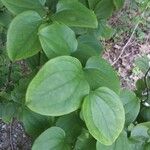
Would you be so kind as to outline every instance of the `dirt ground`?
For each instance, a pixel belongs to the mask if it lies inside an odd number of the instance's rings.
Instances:
[[[12,123],[8,124],[4,123],[1,119],[0,122],[0,150],[31,150],[31,141],[30,137],[26,134],[24,129],[22,123],[18,122],[17,120],[13,120]]]
[[[133,11],[131,7],[131,10],[127,7],[131,4],[127,4],[121,12],[114,15],[109,21],[112,28],[118,29],[118,26],[122,27],[120,35],[115,35],[109,40],[105,41],[105,51],[103,57],[108,60],[113,67],[117,70],[119,77],[120,75],[121,83],[123,88],[127,88],[133,90],[135,89],[135,84],[137,80],[143,76],[143,75],[140,71],[136,72],[134,70],[136,67],[134,61],[138,58],[145,55],[149,57],[150,59],[150,14],[149,14],[145,17],[146,23],[144,24],[139,23],[137,27],[137,23],[134,23],[133,18],[138,17],[136,16],[140,13],[136,10]]]
[[[136,41],[136,37],[133,37],[132,41],[131,42],[127,47],[124,52],[120,57],[119,59],[118,58],[121,52],[122,48],[124,45],[124,44],[128,39],[128,37],[124,37],[124,39],[122,39],[124,42],[113,43],[112,41],[107,41],[106,44],[108,47],[112,47],[110,49],[106,50],[104,54],[104,58],[107,59],[112,65],[115,61],[116,63],[112,66],[114,66],[114,67],[117,71],[120,77],[121,81],[122,87],[132,89],[130,90],[134,90],[135,88],[135,84],[137,80],[143,76],[140,72],[137,74],[134,73],[133,70],[135,66],[134,62],[135,62],[136,59],[144,55],[144,54],[148,56],[149,54],[150,56],[150,39],[148,39],[146,43],[140,43]],[[116,62],[116,58],[117,59],[119,60]]]

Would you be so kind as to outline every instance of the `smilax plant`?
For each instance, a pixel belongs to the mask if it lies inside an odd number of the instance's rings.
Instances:
[[[138,87],[136,93],[128,90],[121,89],[119,79],[113,68],[101,57],[103,49],[99,41],[111,36],[111,29],[107,24],[107,19],[112,15],[113,11],[120,9],[123,6],[124,0],[0,0],[0,18],[1,32],[4,36],[2,39],[5,43],[5,35],[6,35],[6,47],[7,55],[5,52],[5,44],[1,47],[1,55],[4,59],[0,68],[2,71],[7,68],[5,75],[8,79],[3,79],[1,84],[0,103],[1,118],[6,121],[10,121],[14,117],[22,121],[28,134],[34,139],[33,150],[118,150],[122,149],[129,150],[148,150],[150,146],[149,142],[150,138],[149,132],[150,124],[148,115],[143,121],[140,118],[143,110],[147,115],[150,110],[141,99],[141,95],[145,88],[143,83],[142,89]],[[20,62],[27,66],[27,70],[19,68]],[[7,58],[8,53],[9,59]]]

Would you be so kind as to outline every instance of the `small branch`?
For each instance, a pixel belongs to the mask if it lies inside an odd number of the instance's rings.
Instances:
[[[122,49],[120,54],[116,60],[112,63],[112,66],[116,64],[123,54],[126,48],[127,48],[131,41],[137,28],[138,28],[140,22],[138,22],[134,28],[132,33],[126,44],[124,45],[123,49]]]

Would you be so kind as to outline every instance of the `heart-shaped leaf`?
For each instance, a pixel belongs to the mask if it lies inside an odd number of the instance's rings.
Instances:
[[[99,142],[98,141],[96,145],[97,149],[98,150],[132,150],[130,148],[130,144],[127,137],[127,134],[124,130],[119,136],[117,139],[112,145],[108,146],[104,145]]]
[[[87,130],[83,128],[80,136],[77,137],[77,141],[76,141],[74,150],[95,150],[96,148],[96,140],[92,137],[88,131],[89,130]]]
[[[124,126],[125,118],[124,110],[123,105],[121,101],[117,95],[111,90],[105,87],[102,87],[92,92],[86,97],[84,101],[82,110],[84,119],[88,129],[92,136],[101,143],[105,145],[111,145],[118,137],[120,133],[121,133]]]
[[[117,9],[118,9],[122,8],[125,1],[126,0],[113,0],[114,4],[116,8]]]
[[[9,11],[16,15],[17,14],[21,13],[28,10],[33,10],[39,13],[39,14],[43,15],[45,14],[44,3],[45,5],[45,0],[1,0],[2,2],[6,7]]]
[[[88,2],[90,9],[93,9],[94,11],[94,9],[98,3],[98,2],[102,0],[88,0]]]
[[[131,92],[133,91],[126,90],[122,90],[120,94],[120,98],[122,101],[124,106],[125,112],[125,119],[126,117],[125,123],[127,126],[135,120],[140,110],[140,100],[136,97],[135,93]]]
[[[99,57],[95,56],[94,56],[90,58],[89,59],[86,64],[85,69],[84,69],[87,80],[89,83],[92,90],[93,88],[93,90],[103,86],[106,87],[110,88],[111,89],[117,93],[119,93],[121,87],[120,86],[120,82],[116,72],[115,71],[107,61]]]
[[[98,24],[96,17],[96,16],[93,11],[92,11],[87,8],[81,3],[76,0],[60,0],[57,5],[57,9],[56,14],[54,14],[52,18],[57,21],[60,22],[61,22],[69,26],[79,27],[96,28]],[[86,17],[85,15],[86,13]]]
[[[9,58],[14,61],[24,59],[32,56],[36,54],[40,49],[40,43],[38,39],[38,34],[37,36],[38,29],[42,22],[42,19],[37,12],[31,11],[27,11],[20,14],[15,18],[14,18],[9,27],[7,37],[7,49]]]
[[[102,39],[108,40],[109,39],[113,36],[114,32],[113,28],[112,28],[107,24],[107,20],[101,20],[100,19],[99,24],[97,29],[94,29],[94,33],[97,38],[97,39],[101,40]]]
[[[35,113],[30,110],[26,108],[24,108],[20,114],[19,112],[19,117],[20,121],[22,121],[26,131],[28,135],[29,135],[33,138],[35,139],[40,134],[46,129],[50,127],[51,125],[51,121],[49,117],[45,116]]]
[[[77,48],[78,43],[77,42],[75,35],[75,34],[70,28],[63,24],[53,23],[55,24],[53,24],[41,29],[39,32],[39,36],[41,43],[42,47],[44,51],[48,57],[49,58],[50,58],[62,55],[70,55],[70,53],[74,52]]]
[[[141,120],[144,120],[146,123],[146,121],[150,121],[150,107],[143,107],[140,112],[139,116],[141,116],[139,117],[143,119]]]
[[[103,49],[101,44],[100,44],[99,40],[95,39],[97,38],[91,34],[85,34],[78,37],[78,46],[77,50],[71,55],[79,59],[82,64],[85,65],[88,59],[92,56],[100,56],[98,55],[102,54]]]
[[[136,141],[140,142],[140,141],[144,142],[150,139],[150,133],[149,135],[150,127],[150,122],[146,122],[138,124],[133,128],[132,127],[131,134],[130,138]]]
[[[4,11],[0,12],[0,28],[1,26],[7,28],[8,28],[9,25],[13,17],[12,16],[8,11]]]
[[[89,93],[89,86],[87,82],[84,77],[84,74],[82,70],[82,67],[79,61],[75,58],[68,56],[62,56],[52,59],[46,63],[31,82],[28,88],[26,96],[26,103],[29,108],[34,111],[41,114],[45,115],[54,116],[58,116],[62,115],[67,114],[76,110],[80,107],[82,100],[83,99],[85,95]]]
[[[75,143],[77,137],[77,135],[78,137],[81,132],[82,127],[81,124],[82,126],[81,120],[80,120],[78,115],[74,112],[73,113],[59,117],[56,123],[56,126],[62,128],[65,132],[66,134],[66,138],[69,143]]]
[[[112,15],[114,8],[113,0],[100,0],[95,7],[94,11],[99,21],[99,19],[107,19]]]
[[[60,129],[62,128],[56,127],[52,127],[48,129],[39,136],[35,141],[33,145],[32,150],[70,150],[70,146],[66,143],[65,142],[65,134],[64,130]]]
[[[149,67],[150,59],[145,55],[141,57],[140,57],[135,60],[135,64],[144,74],[148,71]]]

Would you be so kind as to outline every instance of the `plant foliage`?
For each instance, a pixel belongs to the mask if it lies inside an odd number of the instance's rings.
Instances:
[[[119,10],[124,5],[124,0],[0,0],[0,27],[1,41],[0,52],[0,118],[9,123],[14,117],[22,121],[28,134],[33,138],[34,142],[32,150],[90,150],[148,150],[150,146],[150,136],[149,132],[150,128],[150,119],[149,115],[150,111],[150,92],[149,61],[137,60],[137,64],[145,76],[141,79],[137,81],[137,87],[135,91],[121,89],[120,82],[117,74],[108,62],[102,58],[103,47],[99,40],[111,38],[112,30],[107,24],[107,19],[111,16],[113,12]],[[147,68],[142,67],[146,62]]]

